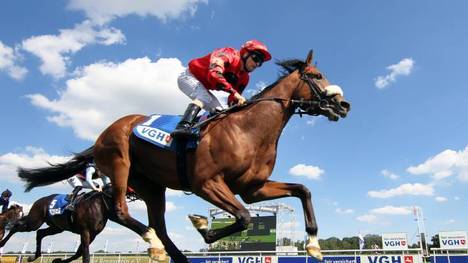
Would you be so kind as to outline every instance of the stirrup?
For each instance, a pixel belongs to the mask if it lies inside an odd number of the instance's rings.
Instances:
[[[197,135],[192,132],[192,129],[190,125],[184,125],[184,126],[176,128],[171,134],[171,137],[177,139],[181,138],[184,139],[195,138],[196,136]]]
[[[75,208],[74,205],[70,204],[66,206],[65,209],[66,210],[72,212],[74,212]]]

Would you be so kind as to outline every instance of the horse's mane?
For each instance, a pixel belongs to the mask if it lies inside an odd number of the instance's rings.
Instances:
[[[279,73],[280,73],[278,78],[275,82],[271,84],[255,95],[251,97],[251,100],[257,99],[261,97],[265,93],[269,90],[276,86],[279,81],[296,70],[301,69],[307,64],[303,61],[298,59],[288,59],[286,60],[279,60],[275,62],[275,64],[280,66],[281,68]]]

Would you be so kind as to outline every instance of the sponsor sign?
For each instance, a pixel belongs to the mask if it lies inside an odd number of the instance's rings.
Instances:
[[[440,248],[451,249],[468,248],[467,239],[467,235],[466,231],[450,231],[448,232],[439,232],[439,236]]]
[[[276,256],[241,256],[239,257],[233,257],[233,259],[232,263],[278,263],[278,260]]]
[[[193,263],[233,263],[232,257],[219,257],[189,257],[190,262]],[[171,258],[171,263],[175,263]]]
[[[407,250],[408,248],[407,235],[406,233],[388,233],[382,235],[382,239],[383,249],[386,250]]]
[[[361,256],[361,263],[421,263],[423,262],[420,256],[416,255],[392,255],[388,254],[390,255],[371,255]]]
[[[308,257],[302,256],[279,256],[278,259],[278,263],[361,263],[361,261],[360,256],[324,256],[324,257],[323,261],[319,261],[316,259],[309,256]]]
[[[430,258],[430,262],[441,263],[464,263],[468,262],[468,256],[466,255],[452,255],[448,256],[446,255],[443,255],[439,256],[431,256]]]

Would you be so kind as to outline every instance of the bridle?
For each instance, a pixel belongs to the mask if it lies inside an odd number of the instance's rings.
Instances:
[[[294,114],[299,114],[301,118],[304,113],[309,115],[316,116],[320,115],[321,111],[323,111],[327,108],[329,108],[330,102],[330,97],[326,96],[326,92],[320,89],[320,88],[314,80],[316,78],[321,80],[321,75],[317,75],[312,78],[306,72],[302,72],[300,78],[303,82],[299,83],[298,86],[305,82],[314,96],[313,99],[307,100],[302,99],[300,100],[290,100],[293,106],[294,110]]]
[[[247,101],[244,105],[235,105],[221,111],[219,111],[211,115],[205,120],[194,125],[193,128],[201,127],[212,120],[217,118],[223,114],[227,114],[257,103],[263,101],[275,101],[282,104],[284,102],[291,103],[293,111],[293,114],[298,114],[301,118],[303,114],[304,115],[309,115],[316,116],[320,115],[324,111],[330,110],[330,106],[332,97],[326,95],[326,91],[321,90],[320,88],[314,80],[315,79],[320,79],[321,75],[319,74],[312,77],[305,72],[301,72],[300,81],[297,86],[306,84],[314,95],[313,99],[306,100],[302,99],[298,100],[293,99],[289,99],[278,97],[274,97],[260,98]]]

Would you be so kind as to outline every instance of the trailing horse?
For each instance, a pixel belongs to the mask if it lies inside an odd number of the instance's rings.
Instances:
[[[0,247],[3,247],[10,238],[17,232],[29,232],[37,230],[36,237],[36,250],[34,256],[28,257],[28,262],[32,262],[41,256],[41,244],[44,237],[57,234],[65,231],[69,231],[80,235],[81,239],[81,243],[75,254],[70,258],[63,260],[59,258],[54,259],[52,263],[69,262],[77,259],[82,256],[84,263],[90,263],[89,246],[95,238],[104,228],[108,219],[112,218],[112,205],[111,188],[109,187],[102,192],[93,191],[80,196],[78,201],[72,214],[68,211],[63,212],[62,214],[52,215],[49,210],[52,202],[59,195],[55,194],[40,198],[32,206],[28,215],[15,222],[12,227],[9,233],[4,239],[0,241]],[[44,222],[50,227],[43,229],[39,229]]]
[[[12,204],[8,209],[8,210],[3,213],[0,214],[0,239],[2,239],[5,233],[5,229],[8,225],[13,223],[20,218],[23,214],[23,210],[22,206],[16,204]]]
[[[199,216],[189,216],[192,222],[207,243],[211,243],[221,238],[246,229],[250,221],[250,213],[234,196],[239,195],[246,203],[250,203],[279,198],[293,196],[301,200],[304,211],[306,230],[309,237],[306,246],[308,254],[318,258],[322,258],[317,236],[317,226],[311,200],[311,193],[304,185],[269,181],[276,159],[278,141],[283,129],[294,113],[326,116],[329,120],[336,121],[341,117],[345,117],[350,109],[350,104],[344,100],[341,88],[330,84],[320,71],[312,65],[312,52],[309,52],[306,61],[290,60],[278,62],[285,74],[277,81],[252,98],[247,104],[241,107],[234,107],[204,123],[201,128],[198,148],[186,154],[186,184],[177,175],[178,168],[175,151],[155,147],[135,136],[132,131],[135,126],[147,119],[145,115],[130,115],[119,119],[102,132],[92,149],[88,149],[84,156],[93,157],[99,169],[111,178],[114,196],[114,206],[119,222],[141,235],[150,245],[149,254],[154,258],[165,258],[165,249],[175,262],[189,262],[186,258],[168,237],[164,216],[165,212],[165,191],[167,187],[191,192],[234,216],[236,220],[233,224],[220,229],[208,229],[207,219]],[[145,202],[148,210],[149,229],[129,215],[125,199],[126,189],[129,184]],[[22,177],[30,186],[40,179],[32,177]],[[153,234],[156,229],[157,237]]]

